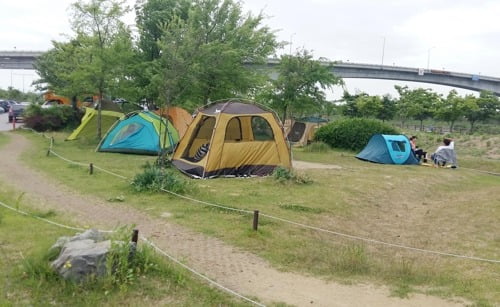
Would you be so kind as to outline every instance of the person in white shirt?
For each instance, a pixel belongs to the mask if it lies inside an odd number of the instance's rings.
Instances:
[[[439,166],[443,166],[448,162],[452,164],[452,167],[456,166],[456,155],[454,149],[454,142],[452,139],[448,138],[444,138],[443,141],[443,145],[439,146],[436,150],[431,156],[431,159],[435,162],[433,163]]]

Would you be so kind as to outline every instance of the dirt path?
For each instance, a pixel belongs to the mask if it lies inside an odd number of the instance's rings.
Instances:
[[[322,170],[329,169],[342,169],[342,167],[337,165],[330,164],[326,164],[310,162],[294,160],[293,163],[293,168],[298,169],[304,170],[307,169],[324,169]]]
[[[33,205],[42,209],[51,209],[64,214],[68,220],[76,220],[101,229],[109,229],[117,225],[136,224],[143,235],[152,239],[158,246],[219,283],[246,296],[257,297],[262,303],[283,302],[291,305],[304,306],[462,306],[463,304],[414,293],[409,299],[389,297],[389,290],[385,287],[377,287],[365,284],[359,285],[342,285],[303,275],[281,272],[271,267],[268,262],[252,254],[233,247],[219,240],[199,234],[169,222],[165,219],[153,218],[135,209],[111,203],[85,195],[81,195],[65,186],[55,182],[43,174],[24,165],[20,159],[20,154],[31,145],[23,135],[10,134],[10,143],[0,149],[0,157],[9,157],[9,172],[1,171],[0,181],[7,182],[20,192],[24,192]]]

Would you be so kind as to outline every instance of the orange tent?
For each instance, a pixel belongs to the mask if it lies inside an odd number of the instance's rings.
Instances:
[[[166,108],[160,109],[155,111],[157,114],[167,118],[171,122],[178,132],[180,139],[184,135],[193,118],[185,109],[178,107],[173,106]]]

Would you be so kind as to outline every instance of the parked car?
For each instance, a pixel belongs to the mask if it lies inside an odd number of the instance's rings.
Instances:
[[[8,122],[10,123],[14,121],[14,120],[17,121],[24,118],[24,113],[25,109],[29,106],[29,103],[22,103],[18,104],[12,104],[10,107],[8,115]]]
[[[0,108],[3,108],[4,111],[7,112],[9,111],[10,107],[12,104],[16,104],[16,102],[11,100],[0,100]]]

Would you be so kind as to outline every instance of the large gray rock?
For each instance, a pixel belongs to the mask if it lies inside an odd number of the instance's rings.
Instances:
[[[64,279],[77,282],[81,282],[93,277],[100,277],[106,274],[106,259],[111,247],[111,240],[101,241],[104,237],[96,231],[88,231],[84,233],[71,238],[65,237],[60,238],[56,244],[51,248],[61,248],[60,254],[56,260],[50,264]]]
[[[105,234],[95,229],[89,229],[84,232],[80,234],[80,233],[72,237],[63,236],[63,237],[58,238],[58,239],[55,244],[51,247],[51,250],[57,250],[57,252],[60,252],[60,250],[67,242],[80,240],[87,239],[93,240],[95,242],[100,242],[106,240],[106,238]]]

